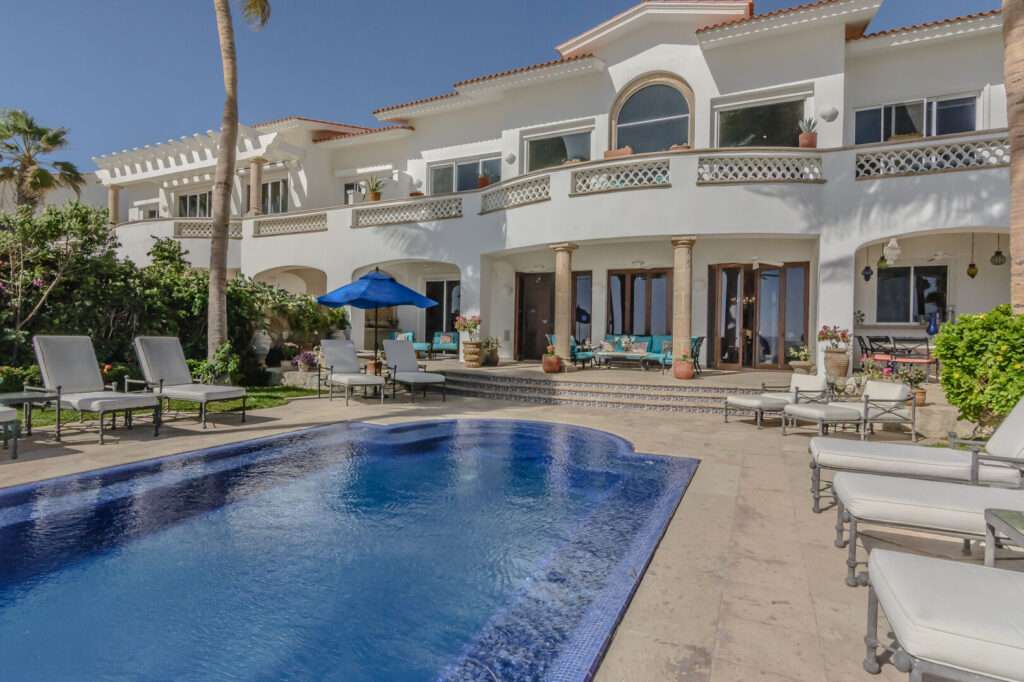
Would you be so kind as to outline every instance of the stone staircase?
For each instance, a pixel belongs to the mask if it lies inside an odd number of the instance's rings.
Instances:
[[[482,398],[546,405],[565,405],[712,414],[722,414],[725,396],[732,394],[758,394],[760,389],[705,386],[699,381],[680,385],[656,385],[633,383],[603,383],[573,380],[529,378],[451,370],[442,370],[447,379],[447,390],[453,394]]]

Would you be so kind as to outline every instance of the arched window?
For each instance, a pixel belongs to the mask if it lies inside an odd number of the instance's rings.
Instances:
[[[656,76],[644,78],[625,90],[620,96],[620,104],[615,115],[613,148],[631,147],[634,153],[665,151],[675,145],[689,144],[691,127],[691,105],[686,93],[690,90],[679,80]]]

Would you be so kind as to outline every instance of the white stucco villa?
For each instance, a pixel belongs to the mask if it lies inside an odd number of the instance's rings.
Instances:
[[[859,334],[925,335],[921,320],[987,310],[1009,299],[1009,268],[994,254],[1008,245],[1008,144],[999,11],[868,35],[864,31],[883,0],[827,0],[757,16],[748,0],[646,1],[561,44],[553,61],[455,83],[452,92],[375,111],[382,126],[373,129],[294,116],[240,129],[229,268],[294,291],[320,295],[376,267],[444,304],[429,310],[399,309],[397,325],[422,339],[451,328],[454,313],[483,315],[483,333],[501,339],[503,357],[538,357],[547,333],[568,329],[578,339],[600,339],[606,334],[705,336],[702,364],[726,368],[784,368],[787,348],[807,344],[821,324],[855,328]],[[208,265],[210,199],[219,133],[213,131],[99,157],[97,177],[110,191],[112,217],[125,255],[143,263],[155,236],[179,238],[197,267]],[[369,175],[386,178],[382,201],[368,202],[362,188]],[[817,147],[798,148],[799,121],[816,121]],[[353,311],[353,338],[365,340],[363,312]],[[889,267],[878,267],[885,246]]]

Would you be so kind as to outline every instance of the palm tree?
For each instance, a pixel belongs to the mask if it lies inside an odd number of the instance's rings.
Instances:
[[[222,125],[212,197],[213,201],[209,279],[208,328],[208,357],[212,360],[216,351],[227,339],[227,259],[230,200],[235,171],[238,119],[237,66],[232,20],[229,0],[213,0],[217,22],[225,87],[225,100],[222,117]],[[268,22],[271,9],[269,0],[239,0],[239,10],[250,27],[259,30]]]
[[[1024,0],[1003,0],[1002,8],[1004,51],[1004,79],[1007,97],[1010,152],[1010,185],[1011,193],[1010,216],[1010,239],[1011,275],[1010,294],[1012,307],[1015,313],[1024,313]]]
[[[68,129],[62,127],[48,128],[38,125],[32,116],[20,109],[5,108],[0,113],[0,185],[12,187],[16,206],[28,206],[34,211],[42,201],[46,192],[59,187],[70,189],[80,196],[80,187],[86,182],[75,165],[66,161],[44,161],[45,156],[66,146]]]

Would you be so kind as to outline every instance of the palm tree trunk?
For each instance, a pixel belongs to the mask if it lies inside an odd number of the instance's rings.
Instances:
[[[229,0],[213,0],[217,21],[225,89],[225,97],[216,171],[212,195],[212,226],[209,274],[208,327],[208,358],[212,359],[218,347],[228,340],[226,299],[228,235],[231,194],[234,183],[238,121],[237,88],[237,68],[235,46]]]
[[[1024,0],[1003,0],[1004,78],[1007,98],[1010,156],[1010,297],[1013,311],[1019,314],[1024,313]]]

